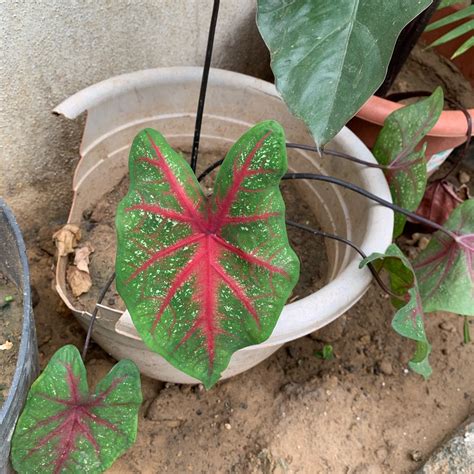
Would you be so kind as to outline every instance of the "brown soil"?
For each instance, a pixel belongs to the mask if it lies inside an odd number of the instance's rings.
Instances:
[[[140,414],[137,443],[107,472],[114,474],[153,474],[159,472],[180,473],[309,473],[413,473],[434,448],[474,410],[474,344],[464,345],[462,341],[462,317],[445,313],[430,314],[426,319],[427,333],[433,345],[431,360],[434,375],[427,381],[405,369],[414,346],[394,333],[390,326],[393,310],[378,288],[374,286],[345,316],[321,331],[288,344],[254,369],[217,385],[209,391],[194,386],[166,384],[142,377],[144,401]],[[53,278],[51,236],[56,229],[45,227],[29,245],[32,280],[40,298],[35,310],[42,367],[60,346],[70,342],[82,347],[85,334],[51,288]],[[92,344],[87,363],[91,384],[97,383],[115,362],[97,346]],[[324,361],[314,355],[326,343],[332,344],[336,359]]]
[[[0,345],[4,347],[0,351],[0,405],[7,397],[14,375],[17,362],[22,330],[23,318],[22,294],[14,284],[4,275],[0,272]]]
[[[105,284],[113,270],[114,266],[116,249],[116,240],[114,219],[117,206],[128,190],[128,178],[124,178],[113,190],[104,196],[94,208],[84,212],[84,219],[81,224],[82,242],[91,242],[95,252],[90,257],[90,273],[93,284],[92,288],[86,293],[76,299],[69,290],[69,298],[74,304],[76,308],[92,312],[101,289]],[[289,300],[293,301],[310,294],[323,286],[328,262],[323,239],[302,230],[290,227],[288,231],[290,243],[301,260],[301,277]],[[286,204],[286,215],[294,221],[306,224],[314,228],[319,228],[316,218],[308,205],[300,196],[298,192],[298,182],[282,182],[281,190]],[[104,304],[116,309],[125,310],[125,306],[118,294],[113,283],[104,300]],[[210,154],[201,156],[201,170],[220,158]],[[212,192],[214,173],[203,181],[204,189],[208,192]]]
[[[413,50],[398,76],[396,81],[389,93],[398,92],[425,91],[432,91],[438,86],[442,87],[446,98],[454,100],[467,108],[474,108],[474,92],[470,83],[453,63],[444,57],[440,55],[433,49],[425,49],[426,45],[422,44],[417,44]],[[446,108],[458,108],[448,102],[446,102]]]

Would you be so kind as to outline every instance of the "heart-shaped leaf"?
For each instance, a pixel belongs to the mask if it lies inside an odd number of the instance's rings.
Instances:
[[[300,0],[296,1],[280,0],[258,0],[257,22],[261,34],[271,53],[271,64],[277,88],[291,111],[308,125],[318,145],[323,145],[333,138],[337,133],[377,89],[384,79],[397,37],[404,26],[431,4],[431,0],[401,0],[397,1],[363,0]]]
[[[392,327],[399,334],[416,342],[416,351],[408,366],[415,372],[420,374],[425,378],[429,377],[432,371],[428,359],[431,348],[426,336],[423,319],[424,315],[417,280],[410,262],[399,248],[394,243],[387,248],[385,254],[377,253],[372,254],[363,260],[360,265],[362,267],[370,262],[374,262],[378,267],[386,270],[389,274],[391,291],[401,299],[392,298],[392,303],[397,310],[392,321]]]
[[[385,121],[383,127],[378,136],[372,152],[379,163],[386,166],[385,175],[389,184],[394,203],[411,211],[416,210],[423,197],[427,181],[427,173],[425,157],[426,143],[421,150],[415,150],[421,141],[437,122],[442,111],[444,101],[442,89],[438,87],[431,96],[392,112]],[[396,213],[394,223],[394,237],[399,236],[402,232],[407,218],[401,214]]]
[[[228,153],[217,177],[213,197],[206,199],[195,176],[184,159],[171,148],[161,134],[148,128],[134,139],[130,155],[130,190],[118,207],[116,222],[118,239],[116,267],[118,291],[124,300],[139,333],[146,344],[182,371],[200,380],[208,387],[216,382],[236,350],[264,341],[269,337],[299,275],[299,261],[288,242],[285,223],[285,207],[279,188],[280,179],[287,169],[287,162],[284,132],[279,124],[269,121],[258,124],[241,137]]]
[[[94,394],[89,394],[85,368],[78,351],[73,345],[61,347],[53,356],[44,371],[33,384],[28,395],[27,402],[16,427],[12,442],[12,458],[13,466],[18,473],[99,473],[106,469],[134,443],[136,437],[138,410],[142,400],[139,371],[132,361],[123,360],[116,364],[103,380],[97,386]]]
[[[469,316],[474,316],[474,199],[468,199],[456,208],[443,226],[453,233],[454,239],[439,231],[434,233],[429,244],[425,250],[420,253],[414,263],[414,268],[416,273],[425,312],[440,311],[446,311]]]

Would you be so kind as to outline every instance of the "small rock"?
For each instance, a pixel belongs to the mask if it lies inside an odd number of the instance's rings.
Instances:
[[[471,178],[469,174],[464,171],[460,171],[458,175],[459,182],[462,184],[466,184],[469,183]]]
[[[310,335],[311,338],[315,340],[327,343],[335,342],[342,337],[345,329],[346,323],[346,316],[342,316],[337,319],[331,323],[315,332]]]
[[[382,361],[380,361],[378,365],[381,373],[382,373],[386,375],[392,375],[393,373],[393,368],[391,362],[387,359],[382,359]]]
[[[410,453],[410,455],[411,459],[416,462],[420,462],[422,459],[422,454],[419,450],[415,450]]]
[[[388,455],[388,451],[386,447],[381,447],[376,450],[375,454],[379,462],[384,462],[386,459]]]
[[[364,346],[366,346],[370,344],[371,340],[371,338],[369,334],[365,334],[359,338],[359,342]]]
[[[455,332],[456,330],[454,326],[451,322],[445,321],[441,323],[440,324],[439,326],[441,330],[448,332]]]
[[[230,423],[225,423],[224,426],[226,430],[231,430],[232,427]]]

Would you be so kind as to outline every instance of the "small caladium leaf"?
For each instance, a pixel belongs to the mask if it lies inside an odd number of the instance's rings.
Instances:
[[[416,149],[423,138],[432,128],[438,120],[443,108],[443,92],[439,86],[431,96],[392,112],[385,121],[383,127],[378,136],[372,152],[379,163],[386,166],[385,174],[389,184],[394,203],[410,211],[416,210],[422,199],[426,187],[427,175],[425,156],[425,146],[418,150]],[[395,217],[394,228],[394,237],[401,235],[407,217],[397,213]]]
[[[241,137],[228,153],[217,177],[213,197],[206,199],[194,174],[184,159],[171,148],[161,134],[151,129],[144,130],[134,140],[130,155],[130,191],[119,205],[116,221],[118,244],[116,264],[117,287],[144,342],[182,371],[202,381],[207,388],[213,385],[227,366],[231,356],[238,349],[264,341],[269,337],[299,275],[299,261],[288,242],[285,223],[285,207],[279,188],[280,180],[287,168],[287,162],[284,133],[280,125],[272,121],[259,123]]]
[[[18,421],[12,441],[12,460],[14,469],[20,474],[25,473],[99,473],[104,471],[134,443],[136,437],[138,410],[142,400],[139,371],[133,362],[125,360],[118,362],[96,388],[94,394],[89,394],[86,376],[86,371],[78,350],[73,345],[67,345],[58,350],[53,356],[44,371],[33,384],[28,395],[26,405]]]
[[[394,243],[387,248],[385,254],[377,253],[371,254],[360,263],[361,268],[371,261],[380,268],[385,269],[389,274],[391,291],[400,298],[392,298],[392,303],[397,310],[392,321],[392,327],[399,334],[416,342],[416,351],[409,364],[409,368],[427,378],[432,372],[428,359],[431,348],[426,336],[423,319],[424,315],[416,277],[410,262],[399,248]]]
[[[414,263],[414,267],[418,282],[425,312],[440,311],[446,311],[469,316],[474,316],[474,199],[467,199],[455,209],[443,227],[452,232],[453,238],[439,231],[434,233],[429,244],[425,250],[420,253]]]

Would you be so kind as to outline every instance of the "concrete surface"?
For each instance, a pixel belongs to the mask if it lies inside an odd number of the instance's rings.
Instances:
[[[141,69],[164,66],[203,64],[212,0],[0,0],[0,188],[0,193],[13,209],[27,238],[39,227],[47,223],[62,223],[66,218],[71,198],[70,186],[82,130],[82,121],[71,122],[51,114],[52,108],[68,96],[87,86],[112,76]],[[268,73],[268,57],[255,25],[255,0],[222,0],[216,38],[213,66],[263,77]]]

